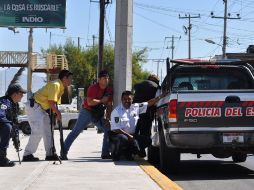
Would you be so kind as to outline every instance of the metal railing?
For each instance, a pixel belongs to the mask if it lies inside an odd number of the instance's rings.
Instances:
[[[24,52],[10,51],[0,51],[0,66],[5,67],[26,67],[28,62],[28,52]]]

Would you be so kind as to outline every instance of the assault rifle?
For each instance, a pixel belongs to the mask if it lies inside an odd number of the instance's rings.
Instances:
[[[15,148],[18,155],[19,163],[20,165],[21,163],[19,152],[23,149],[20,149],[20,145],[19,134],[19,130],[17,125],[15,124],[13,124],[12,130],[11,134],[14,147]]]

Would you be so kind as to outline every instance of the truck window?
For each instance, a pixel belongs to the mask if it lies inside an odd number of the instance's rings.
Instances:
[[[181,67],[174,72],[174,76],[172,78],[172,90],[214,90],[237,89],[253,89],[253,82],[250,74],[246,68],[234,66],[228,67],[207,68],[197,67],[187,66],[189,67]]]

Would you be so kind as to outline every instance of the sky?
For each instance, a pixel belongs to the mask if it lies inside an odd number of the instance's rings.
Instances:
[[[188,26],[188,19],[179,19],[179,13],[182,18],[190,14],[191,18],[200,15],[200,18],[192,18],[191,23],[192,27],[191,32],[191,58],[202,58],[211,57],[222,53],[223,25],[223,19],[219,19],[211,18],[211,11],[215,16],[224,17],[224,0],[133,0],[133,51],[137,51],[147,47],[147,63],[143,64],[143,68],[152,73],[157,73],[157,62],[151,59],[164,59],[171,56],[171,50],[172,36],[174,36],[174,58],[188,58],[188,35],[184,34]],[[40,53],[42,49],[47,49],[52,44],[65,44],[66,40],[71,38],[77,45],[78,37],[80,37],[80,44],[84,49],[92,45],[92,35],[96,36],[98,41],[99,21],[99,3],[93,2],[89,0],[67,0],[66,13],[66,29],[34,29],[34,39],[33,48],[34,52]],[[253,28],[254,16],[254,0],[228,0],[228,12],[231,18],[236,18],[238,13],[242,19],[228,19],[227,24],[227,45],[226,52],[234,53],[245,52],[247,48],[250,44],[254,44],[253,40],[254,26]],[[14,33],[6,28],[0,28],[0,51],[27,51],[28,47],[28,29],[18,28],[19,33]],[[112,0],[112,4],[107,5],[106,9],[105,24],[105,43],[110,43],[114,45],[115,35],[115,12],[116,0]],[[165,62],[161,62],[159,66],[159,74],[162,79],[166,75],[165,70],[166,66]],[[207,43],[205,39],[213,40],[215,44]]]

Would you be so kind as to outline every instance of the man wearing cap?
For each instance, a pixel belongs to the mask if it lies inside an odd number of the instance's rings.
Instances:
[[[106,120],[104,119],[110,119],[110,115],[112,108],[112,99],[113,93],[112,88],[108,87],[109,81],[109,75],[107,71],[104,70],[99,73],[98,78],[98,82],[88,87],[87,96],[83,103],[83,105],[81,109],[76,123],[74,127],[67,137],[64,144],[64,154],[60,155],[63,160],[68,160],[67,155],[69,150],[71,146],[74,141],[83,130],[88,127],[88,124],[93,123],[100,129],[104,132],[101,157],[103,159],[107,159],[111,158],[109,151],[108,132],[110,129],[104,125]],[[105,104],[106,110],[106,115],[105,113],[98,117],[98,112],[101,112],[97,108]]]
[[[57,120],[61,121],[61,112],[57,109],[57,104],[59,104],[61,100],[61,96],[63,95],[65,87],[70,86],[72,81],[72,75],[73,75],[70,71],[66,70],[61,70],[58,76],[58,79],[50,82],[36,92],[34,94],[33,99],[27,102],[26,106],[26,110],[28,118],[28,121],[31,127],[31,134],[29,138],[28,144],[26,146],[23,157],[23,161],[37,161],[40,159],[33,156],[37,149],[41,138],[43,138],[45,151],[46,151],[46,155],[45,160],[58,160],[58,156],[54,153],[53,148],[52,135],[50,119],[49,114],[54,112]]]
[[[7,149],[9,144],[10,136],[11,138],[12,125],[17,121],[18,107],[18,102],[20,102],[23,96],[26,92],[19,84],[13,84],[8,87],[6,94],[6,96],[1,97],[0,100],[0,167],[11,167],[15,165],[15,163],[11,161],[6,157],[7,155]]]

